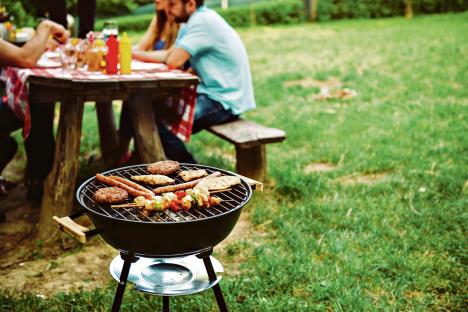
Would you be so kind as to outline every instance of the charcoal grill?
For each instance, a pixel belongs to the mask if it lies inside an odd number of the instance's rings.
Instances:
[[[166,210],[147,217],[136,208],[113,209],[109,205],[96,203],[92,197],[98,189],[106,186],[93,177],[84,182],[77,191],[77,199],[82,209],[66,217],[60,218],[54,217],[60,228],[83,243],[89,238],[98,234],[109,244],[120,251],[120,259],[114,259],[111,265],[111,273],[119,282],[113,305],[112,311],[119,311],[127,280],[134,282],[139,290],[163,296],[163,311],[169,311],[169,296],[188,294],[213,288],[220,311],[227,311],[227,309],[213,264],[214,260],[218,272],[222,272],[222,267],[211,255],[214,247],[229,235],[239,218],[242,208],[249,200],[252,194],[252,189],[244,179],[237,185],[228,190],[215,194],[223,200],[219,205],[208,208],[193,208],[187,211],[182,210],[177,212]],[[148,165],[137,165],[106,171],[104,175],[115,175],[130,179],[131,176],[149,174],[146,169]],[[219,171],[223,175],[231,176],[237,174],[205,165],[181,164],[181,170],[205,169],[209,174]],[[90,230],[77,224],[72,220],[86,213],[93,222],[95,229]],[[163,282],[180,276],[181,274],[187,277],[178,281],[173,285],[166,288]],[[198,265],[193,259],[201,260],[206,270],[206,275],[199,273]],[[142,271],[136,272],[129,272],[133,262]],[[176,180],[175,184],[183,182],[176,173],[170,176]],[[139,284],[138,276],[144,275],[148,276],[147,280]],[[148,287],[156,279],[161,279],[162,284]],[[198,272],[196,276],[199,280],[193,281],[194,272]],[[185,283],[194,283],[195,287],[188,287]],[[180,258],[179,264],[170,259]],[[150,190],[152,186],[139,183]],[[121,265],[122,270],[115,269]],[[141,265],[148,262],[147,266]]]

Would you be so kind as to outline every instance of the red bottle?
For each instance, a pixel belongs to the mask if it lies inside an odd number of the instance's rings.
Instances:
[[[106,73],[109,74],[117,74],[118,70],[119,57],[118,56],[119,47],[119,43],[115,36],[114,35],[110,35],[106,42],[107,49],[106,62]]]

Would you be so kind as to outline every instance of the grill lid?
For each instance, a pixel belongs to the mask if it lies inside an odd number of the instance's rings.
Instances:
[[[155,212],[152,216],[147,216],[141,213],[139,209],[135,208],[123,208],[115,209],[107,204],[101,204],[94,201],[94,193],[99,189],[108,186],[96,180],[95,177],[89,179],[80,186],[76,194],[78,202],[86,209],[105,217],[133,222],[156,223],[176,223],[191,222],[199,220],[213,218],[231,212],[244,206],[250,198],[252,193],[251,187],[242,178],[240,184],[234,186],[228,191],[216,193],[215,196],[221,198],[222,202],[218,205],[207,208],[192,208],[188,211],[182,210],[175,212],[168,209],[161,212]],[[119,168],[102,173],[107,176],[112,175],[118,176],[129,179],[131,176],[151,174],[146,169],[148,164]],[[180,163],[180,170],[188,170],[205,169],[208,174],[218,171],[227,176],[236,176],[236,174],[231,172],[207,166],[201,165],[186,164]],[[168,176],[176,180],[175,184],[184,183],[178,176],[178,172]],[[122,203],[131,203],[135,198],[131,197]],[[154,187],[152,187],[141,182],[137,183],[150,189]]]

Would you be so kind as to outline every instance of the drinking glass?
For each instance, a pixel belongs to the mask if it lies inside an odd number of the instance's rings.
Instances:
[[[61,47],[60,53],[62,65],[63,70],[72,70],[76,69],[76,67],[78,52],[77,46],[72,44],[71,42],[67,42],[64,46]]]

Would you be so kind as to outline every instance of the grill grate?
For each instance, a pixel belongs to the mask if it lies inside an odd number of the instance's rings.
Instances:
[[[186,222],[214,217],[228,212],[241,207],[246,204],[249,199],[251,194],[251,190],[248,184],[243,181],[238,185],[231,188],[231,190],[217,193],[214,195],[222,199],[221,204],[207,208],[193,208],[187,211],[183,210],[175,212],[168,209],[162,212],[156,212],[150,216],[146,216],[136,208],[125,208],[113,209],[109,205],[96,203],[93,198],[95,191],[107,186],[93,178],[85,182],[79,189],[77,193],[78,201],[85,207],[99,214],[113,218],[138,222],[166,223],[171,222]],[[146,169],[147,165],[138,165],[112,170],[104,174],[107,175],[114,175],[129,179],[132,176],[149,174]],[[224,175],[233,175],[232,173],[207,166],[186,164],[181,164],[181,170],[188,170],[205,169],[210,174],[219,170]],[[185,182],[178,177],[178,172],[169,176],[176,180],[176,184]],[[150,185],[138,182],[141,185],[149,189],[154,188]],[[130,203],[133,201],[132,197],[122,203]]]

